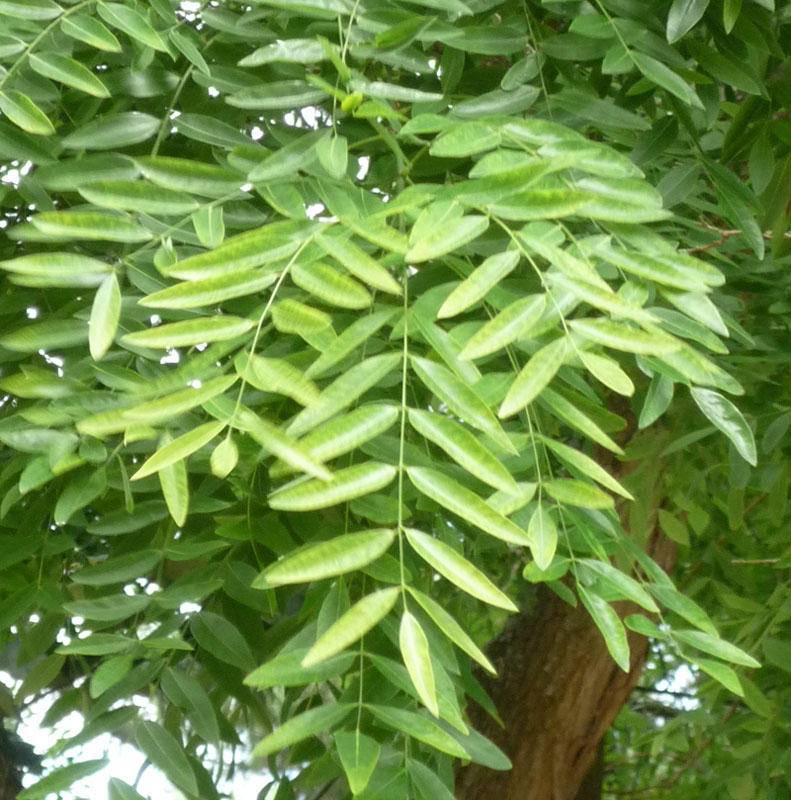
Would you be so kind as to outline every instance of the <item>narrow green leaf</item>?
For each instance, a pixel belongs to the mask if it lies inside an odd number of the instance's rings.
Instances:
[[[291,278],[295,284],[327,305],[356,310],[363,309],[371,305],[372,297],[364,287],[352,278],[326,263],[320,262],[313,262],[305,264],[295,264],[291,270]]]
[[[133,111],[103,116],[86,123],[62,139],[62,143],[67,149],[78,150],[86,149],[93,150],[114,150],[146,141],[154,135],[159,128],[160,122],[156,117],[142,112]]]
[[[197,679],[180,670],[170,667],[165,670],[160,680],[160,684],[167,695],[172,702],[186,712],[194,730],[205,741],[211,743],[219,743],[220,733],[216,715],[210,699],[206,691]]]
[[[143,611],[151,603],[151,598],[145,595],[137,595],[129,596],[122,593],[105,597],[83,600],[75,600],[64,604],[64,610],[69,614],[82,617],[88,620],[95,620],[101,622],[118,622],[133,616]]]
[[[77,762],[54,769],[33,784],[22,790],[17,795],[18,800],[42,800],[55,794],[67,791],[73,783],[87,778],[108,765],[107,759],[100,759]]]
[[[346,137],[329,133],[317,141],[316,150],[320,165],[334,178],[340,179],[345,176],[348,165],[348,145]]]
[[[178,526],[184,526],[187,517],[189,504],[189,491],[186,465],[185,461],[177,461],[159,469],[158,476],[163,496],[171,517]],[[162,450],[172,443],[172,438],[169,433],[164,433],[160,441]]]
[[[193,795],[197,795],[199,791],[198,784],[182,744],[175,737],[159,724],[148,721],[140,721],[136,731],[136,742],[142,751],[152,763],[160,769],[174,785]]]
[[[210,465],[212,473],[215,477],[222,479],[226,478],[234,469],[238,461],[239,456],[238,449],[233,439],[229,436],[221,441],[214,449],[210,458]]]
[[[66,35],[76,40],[102,51],[117,53],[122,52],[122,46],[113,33],[95,17],[87,14],[72,14],[61,21],[61,31]]]
[[[531,552],[537,567],[543,572],[548,569],[555,555],[558,541],[558,531],[550,512],[539,502],[528,523],[528,534],[531,539]]]
[[[55,133],[55,128],[42,110],[27,96],[14,90],[8,90],[0,93],[0,109],[4,115],[26,132],[36,135],[48,136]]]
[[[416,529],[406,528],[405,532],[412,548],[429,564],[438,572],[468,594],[494,606],[510,611],[518,611],[514,603],[481,571],[456,550],[443,542]]]
[[[317,104],[326,99],[326,94],[322,89],[316,88],[308,82],[297,79],[277,81],[270,80],[264,84],[247,87],[236,92],[226,97],[226,102],[233,107],[258,111],[271,110],[285,110]]]
[[[399,646],[403,660],[419,698],[423,704],[435,717],[439,717],[434,674],[432,666],[428,640],[419,622],[409,611],[405,610],[402,615],[399,631]]]
[[[91,357],[96,361],[100,361],[110,348],[114,340],[120,318],[122,299],[116,273],[111,273],[104,280],[96,292],[92,306],[89,322],[89,346]]]
[[[726,398],[717,392],[693,386],[690,391],[694,401],[706,417],[721,431],[729,438],[740,455],[751,465],[755,466],[757,462],[757,452],[753,433],[747,422],[737,407]]]
[[[190,619],[190,630],[198,645],[213,656],[245,672],[249,672],[254,668],[256,661],[246,639],[237,627],[228,619],[223,616],[204,610]]]
[[[7,16],[16,17],[28,20],[37,20],[41,21],[54,19],[63,13],[63,9],[51,0],[0,0],[0,13]]]
[[[577,588],[580,598],[603,637],[609,653],[617,664],[623,671],[628,673],[630,669],[630,650],[625,627],[619,616],[611,605],[597,595],[578,585]]]
[[[351,451],[390,428],[400,416],[400,410],[397,406],[372,404],[364,406],[327,422],[300,440],[300,446],[315,462],[324,462]],[[279,478],[294,470],[280,460],[270,468],[270,477]]]
[[[336,260],[350,273],[371,287],[392,294],[401,295],[401,287],[385,268],[349,239],[328,231],[323,233],[316,239],[326,253]]]
[[[354,707],[350,704],[333,703],[311,709],[288,719],[271,733],[259,742],[252,752],[253,757],[266,757],[280,752],[288,747],[316,734],[329,731],[347,717]]]
[[[429,151],[433,156],[441,158],[462,158],[470,156],[496,148],[501,143],[501,134],[498,128],[479,121],[471,121],[454,125],[442,133],[432,144]]]
[[[243,177],[232,170],[217,165],[189,159],[159,156],[144,156],[135,158],[135,162],[143,175],[153,183],[164,188],[210,197],[223,197],[239,190],[243,182]],[[175,271],[171,272],[178,277],[192,277]]]
[[[218,435],[225,426],[225,422],[209,422],[191,430],[161,447],[131,476],[131,480],[137,480],[143,478],[180,461],[185,461],[187,457],[204,446]]]
[[[358,730],[355,732],[339,731],[334,734],[335,745],[351,791],[353,795],[359,794],[366,788],[378,762],[381,748],[378,742]]]
[[[167,52],[167,46],[159,34],[150,23],[147,18],[134,8],[118,3],[99,2],[96,7],[99,14],[108,24],[122,31],[142,44],[162,52]]]
[[[578,356],[586,369],[603,384],[619,394],[629,397],[633,395],[635,386],[629,376],[621,368],[615,360],[610,357],[588,351],[581,351]]]
[[[601,318],[594,319],[574,319],[568,323],[571,328],[589,341],[612,349],[644,355],[659,355],[675,352],[682,344],[672,336],[658,331],[650,332],[631,327],[621,323]]]
[[[632,51],[632,57],[639,70],[648,80],[679,98],[683,102],[693,107],[702,109],[703,105],[692,87],[674,71],[656,59],[638,51]]]
[[[110,92],[102,81],[84,66],[70,57],[55,53],[39,52],[28,55],[28,63],[33,70],[44,77],[54,80],[98,98],[106,98],[110,96]]]
[[[483,652],[475,643],[457,621],[438,603],[428,596],[411,587],[407,588],[421,607],[448,639],[449,639],[491,674],[496,674],[495,668]]]
[[[680,592],[671,585],[650,584],[648,589],[660,603],[705,633],[718,637],[718,631],[706,611],[688,597]]]
[[[437,315],[440,319],[450,318],[463,312],[484,298],[488,292],[510,274],[519,262],[521,256],[517,250],[503,252],[489,257],[483,262],[463,281],[455,288],[442,304]]]
[[[697,665],[700,669],[721,684],[732,693],[740,697],[745,697],[745,692],[742,683],[737,673],[731,668],[724,664],[709,659],[699,658],[693,659],[693,663]]]
[[[84,567],[79,571],[72,574],[71,579],[74,583],[91,586],[102,586],[121,583],[138,578],[145,575],[161,561],[162,553],[150,550],[141,550],[111,558],[95,565]]]
[[[287,555],[264,570],[252,584],[254,588],[267,588],[298,583],[308,583],[358,570],[380,557],[389,549],[395,537],[395,531],[391,529],[374,529],[356,533],[344,534],[320,543],[308,545]]]
[[[559,503],[594,509],[608,509],[614,506],[613,499],[596,487],[584,481],[565,478],[558,478],[544,482],[543,486],[549,495]]]
[[[156,215],[183,215],[197,209],[198,203],[188,194],[153,186],[144,181],[116,179],[92,182],[79,187],[80,194],[91,203],[95,205],[116,210],[131,211]]]
[[[305,376],[309,378],[318,378],[349,355],[361,345],[365,344],[373,335],[394,318],[397,313],[395,309],[384,307],[365,315],[351,324],[340,333],[311,365],[305,372]]]
[[[417,790],[420,800],[454,800],[454,796],[433,769],[414,759],[407,759],[407,771],[413,784]]]
[[[230,272],[226,275],[214,276],[202,279],[182,282],[148,295],[137,301],[140,305],[153,308],[180,309],[190,309],[217,305],[227,300],[257,294],[272,285],[277,280],[277,274],[251,270],[247,271]]]
[[[290,466],[294,471],[307,473],[322,481],[328,481],[332,476],[329,470],[314,457],[306,447],[272,423],[244,407],[236,408],[234,404],[222,416],[238,429],[246,432],[273,455]]]
[[[488,217],[475,215],[457,216],[452,208],[446,211],[446,206],[459,207],[452,203],[443,204],[430,207],[423,211],[413,227],[409,242],[410,246],[405,256],[408,262],[418,263],[434,259],[454,251],[475,239],[487,230],[489,223]],[[439,211],[436,206],[443,206]]]
[[[537,351],[524,366],[511,385],[504,399],[498,412],[499,418],[506,418],[515,415],[533,401],[552,380],[565,359],[569,347],[567,338],[564,336],[546,345]]]
[[[567,465],[577,470],[618,494],[630,500],[634,499],[626,489],[597,462],[585,454],[549,437],[541,437],[541,441],[551,450]]]
[[[460,424],[443,415],[410,408],[408,413],[410,424],[416,431],[439,447],[468,472],[493,487],[508,492],[516,492],[518,488],[511,474],[493,454],[474,436]]]
[[[40,287],[67,287],[88,288],[101,285],[113,268],[106,262],[79,254],[53,251],[26,255],[11,259],[0,261],[0,269],[10,272],[12,281],[18,285]]]
[[[124,420],[121,421],[124,426],[132,421],[153,425],[170,419],[208,401],[230,388],[237,380],[235,375],[217,377],[206,381],[197,387],[191,387],[172,393],[161,398],[143,403],[123,411]],[[78,422],[78,431],[91,435],[90,429],[83,429]]]
[[[204,247],[211,248],[219,247],[225,236],[224,216],[222,206],[214,205],[203,205],[191,214],[193,227],[200,242]]]
[[[460,358],[469,359],[480,358],[499,351],[518,339],[525,337],[542,317],[546,307],[546,294],[537,294],[521,298],[510,304],[482,326],[466,343],[460,354]]]
[[[124,335],[121,339],[122,343],[129,346],[163,349],[179,347],[189,347],[205,343],[232,339],[252,329],[255,324],[252,320],[227,315],[192,319],[170,323]]]
[[[99,212],[87,211],[66,211],[48,212],[44,211],[34,215],[31,220],[35,228],[54,240],[76,240],[107,241],[127,243],[138,243],[148,241],[153,238],[149,231],[128,218]]]
[[[266,689],[276,686],[280,687],[303,686],[314,683],[320,683],[343,674],[348,670],[358,655],[352,652],[344,653],[328,659],[313,667],[305,668],[300,664],[309,650],[306,646],[300,648],[284,650],[246,676],[244,683],[255,688]]]
[[[330,480],[320,480],[316,479],[287,486],[270,495],[269,504],[271,508],[289,511],[307,511],[325,508],[378,491],[392,482],[397,472],[396,468],[390,465],[373,462],[368,462],[336,471]]]
[[[659,609],[649,594],[638,581],[607,562],[590,559],[579,559],[578,564],[584,572],[591,573],[608,589],[624,599],[632,601],[652,613],[658,613]]]
[[[302,661],[302,667],[310,667],[330,658],[357,641],[383,619],[395,605],[400,591],[399,587],[386,588],[365,596],[350,608],[320,636]]]
[[[168,36],[171,42],[181,54],[185,56],[189,62],[207,77],[211,77],[211,71],[206,61],[200,51],[200,40],[193,35],[189,35],[184,28],[174,28],[169,31]]]
[[[320,393],[318,387],[297,368],[283,359],[270,358],[244,353],[240,353],[235,360],[234,364],[239,375],[249,383],[262,391],[285,395],[304,406],[309,405],[317,400]]]
[[[522,546],[532,544],[529,535],[509,519],[488,506],[477,494],[459,484],[454,480],[438,470],[422,467],[408,467],[407,473],[411,481],[419,491],[469,523],[497,538],[509,543]]]
[[[367,707],[375,717],[388,726],[455,758],[468,759],[470,755],[459,742],[431,719],[421,714],[395,707],[378,705],[371,705]]]
[[[673,0],[668,16],[666,28],[667,39],[671,44],[681,38],[699,22],[709,5],[709,0]]]
[[[699,631],[685,630],[673,630],[670,636],[684,644],[734,664],[751,668],[759,668],[761,663],[741,649],[713,635]]]
[[[400,353],[386,353],[368,358],[345,371],[332,383],[323,390],[316,401],[301,411],[286,429],[290,435],[298,436],[306,433],[350,406],[362,395],[378,383],[400,363],[402,358]]]
[[[428,359],[411,356],[410,361],[412,368],[423,383],[429,389],[456,415],[469,424],[486,434],[507,452],[516,453],[515,448],[486,403],[479,397],[473,389],[460,380],[447,368]]]

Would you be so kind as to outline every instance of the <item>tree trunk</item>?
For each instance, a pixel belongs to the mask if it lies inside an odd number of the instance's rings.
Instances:
[[[612,660],[602,638],[583,607],[572,608],[543,586],[533,613],[519,617],[495,642],[490,652],[500,677],[484,681],[505,725],[501,727],[479,708],[472,709],[472,722],[477,729],[497,743],[512,758],[513,770],[499,773],[473,764],[459,771],[457,782],[457,800],[593,800],[601,786],[601,774],[597,779],[595,765],[603,736],[636,684],[647,653],[647,640],[630,632],[631,668],[628,674],[621,671]],[[649,550],[659,564],[668,569],[674,559],[674,546],[666,538],[656,535]],[[627,603],[615,604],[622,616],[637,610]]]

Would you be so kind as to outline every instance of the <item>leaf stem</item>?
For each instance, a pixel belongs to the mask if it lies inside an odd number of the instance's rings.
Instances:
[[[403,331],[402,352],[403,356],[402,369],[401,410],[398,473],[398,483],[397,500],[398,504],[397,519],[397,529],[399,553],[400,580],[403,605],[406,610],[406,589],[404,559],[403,526],[403,497],[404,459],[407,401],[408,338],[408,266],[405,266],[403,281]]]

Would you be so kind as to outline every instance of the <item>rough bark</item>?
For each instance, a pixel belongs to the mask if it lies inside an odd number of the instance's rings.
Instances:
[[[500,678],[484,681],[505,725],[501,727],[479,708],[472,712],[474,727],[496,742],[512,759],[513,770],[497,773],[474,765],[460,770],[457,781],[457,800],[574,800],[580,790],[584,799],[595,797],[595,764],[603,736],[637,682],[648,650],[645,638],[630,633],[631,671],[625,674],[613,663],[600,634],[583,608],[573,608],[544,588],[532,613],[519,617],[494,644],[491,651]],[[656,561],[667,568],[673,563],[674,546],[658,535],[650,548]],[[620,603],[619,613],[628,614],[637,609]],[[591,774],[587,790],[580,789],[587,774]]]

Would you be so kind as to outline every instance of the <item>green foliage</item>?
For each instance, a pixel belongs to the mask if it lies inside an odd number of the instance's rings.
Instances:
[[[788,666],[787,450],[788,202],[791,179],[787,3],[602,2],[265,0],[211,3],[0,0],[0,197],[5,211],[0,316],[0,645],[16,644],[17,706],[51,688],[62,693],[47,722],[87,709],[85,736],[113,728],[119,706],[129,710],[128,736],[186,797],[219,798],[226,766],[206,748],[252,742],[252,757],[264,759],[276,796],[312,796],[334,781],[341,797],[450,798],[454,762],[508,769],[508,758],[468,726],[466,705],[486,697],[470,670],[471,660],[493,672],[483,649],[515,609],[527,606],[538,582],[588,610],[619,667],[630,668],[627,627],[652,636],[662,657],[693,663],[712,713],[731,703],[728,734],[752,757],[758,737],[789,736],[780,710],[789,697],[770,678]],[[730,769],[709,782],[710,796],[782,798],[791,784],[779,743],[759,768]],[[682,594],[646,551],[657,522],[679,545]],[[79,760],[49,774],[23,795],[42,798],[103,765]],[[617,600],[630,600],[662,620],[619,616]],[[149,694],[159,721],[138,720],[134,697]],[[740,568],[719,555],[723,530]],[[133,788],[114,780],[111,797],[136,797]],[[671,741],[670,724],[653,741]]]

